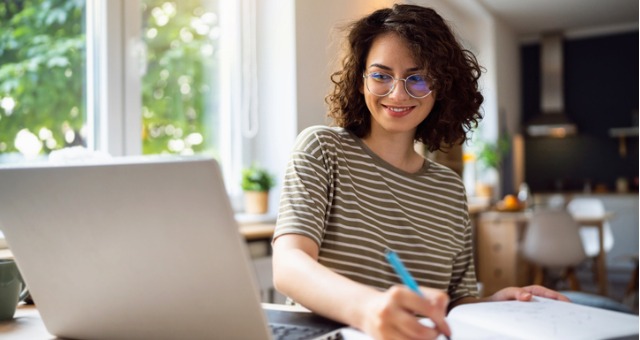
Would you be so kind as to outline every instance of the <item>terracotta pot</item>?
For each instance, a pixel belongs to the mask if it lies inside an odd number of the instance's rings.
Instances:
[[[268,210],[268,191],[244,191],[245,203],[245,212],[251,214],[265,214]]]
[[[479,197],[493,198],[494,193],[494,189],[493,185],[477,182],[475,188],[475,195]]]

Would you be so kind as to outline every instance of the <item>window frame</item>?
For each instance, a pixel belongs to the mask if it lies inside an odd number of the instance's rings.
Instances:
[[[261,62],[265,49],[261,52],[257,42],[258,24],[265,21],[258,8],[276,10],[275,6],[260,7],[256,0],[218,1],[219,21],[221,32],[219,44],[221,65],[219,73],[220,102],[219,137],[221,141],[217,149],[226,187],[235,210],[241,212],[243,192],[240,187],[241,169],[255,161],[260,162],[270,168],[277,169],[283,165],[280,160],[294,137],[282,144],[283,133],[274,131],[296,123],[289,118],[285,122],[266,119],[267,113],[275,111],[278,117],[283,110],[282,100],[274,104],[273,99],[258,101],[258,92],[265,92],[265,84],[258,82],[259,65],[268,77],[281,80],[266,85],[268,97],[279,88],[285,88],[288,92],[295,93],[295,82],[289,83],[292,79],[281,75],[284,64],[285,74],[289,74],[295,64],[290,57],[278,62],[275,71],[271,62],[268,68]],[[87,150],[103,153],[116,157],[142,155],[142,73],[146,57],[142,34],[142,0],[86,0],[83,26],[85,35],[85,82],[84,97],[86,138],[85,143]],[[41,154],[34,158],[28,158],[19,153],[0,154],[0,163],[19,163],[46,162],[49,156]],[[291,2],[288,6],[288,28],[293,28],[293,7]],[[295,101],[292,96],[284,111],[292,115]],[[293,44],[293,33],[287,33],[287,43]],[[250,131],[261,124],[260,132]],[[273,196],[277,196],[278,182]],[[267,26],[269,30],[276,31],[273,27]],[[276,7],[281,14],[281,6]],[[271,60],[276,56],[268,55]],[[246,63],[252,63],[248,69]]]
[[[141,57],[139,49],[140,45],[139,35],[141,31],[139,11],[140,7],[140,0],[101,0],[86,2],[87,70],[87,125],[94,137],[89,139],[87,147],[92,150],[104,152],[113,156],[121,156],[140,155],[142,148],[140,132],[142,128],[141,105],[141,82],[139,65],[135,63]]]
[[[94,136],[87,148],[116,156],[133,156],[142,154],[142,114],[141,77],[144,60],[144,47],[142,41],[141,0],[87,0],[87,126]],[[242,71],[238,56],[243,52],[238,42],[241,37],[239,17],[240,5],[234,1],[220,1],[220,9],[226,13],[220,16],[221,33],[220,61],[223,65],[220,76],[221,91],[220,120],[220,163],[225,180],[226,187],[235,209],[239,211],[242,193],[239,187],[239,174],[243,164],[247,163],[250,143],[246,143],[242,136],[240,110],[242,103],[242,77],[237,77]]]

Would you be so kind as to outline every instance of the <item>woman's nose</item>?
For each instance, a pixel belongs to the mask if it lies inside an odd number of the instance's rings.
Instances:
[[[405,99],[408,97],[410,97],[406,90],[404,80],[396,80],[395,86],[393,88],[391,92],[390,94],[389,92],[389,97],[391,97],[399,99]]]

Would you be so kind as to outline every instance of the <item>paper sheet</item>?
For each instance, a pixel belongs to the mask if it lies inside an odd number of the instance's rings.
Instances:
[[[534,339],[603,339],[635,335],[639,334],[639,319],[637,315],[633,315],[538,297],[534,297],[533,301],[527,302],[514,301],[492,302],[468,304],[457,307],[448,315],[447,320],[452,331],[452,340]],[[342,336],[348,340],[367,340],[372,338],[353,328],[343,329]],[[423,319],[424,324],[432,325],[431,320]],[[439,340],[445,340],[443,335]]]

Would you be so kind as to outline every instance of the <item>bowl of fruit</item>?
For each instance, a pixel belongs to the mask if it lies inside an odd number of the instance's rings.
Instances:
[[[495,208],[496,210],[506,212],[516,212],[524,210],[525,206],[525,203],[520,201],[515,195],[511,195],[507,195],[501,200],[496,203]]]

